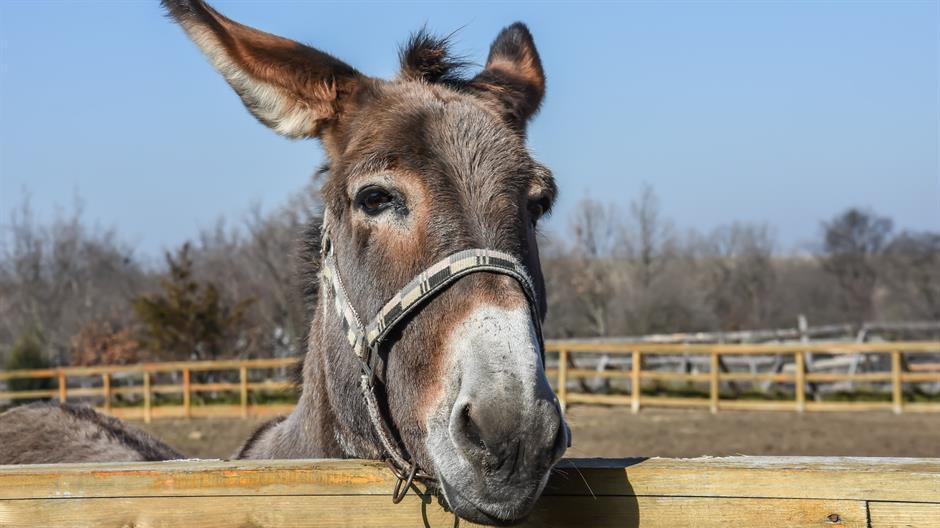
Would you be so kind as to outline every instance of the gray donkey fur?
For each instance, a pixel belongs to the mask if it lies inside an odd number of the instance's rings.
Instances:
[[[0,415],[0,464],[20,464],[153,461],[185,458],[182,454],[144,432],[115,419],[98,413],[88,407],[43,403],[35,403],[14,408]]]

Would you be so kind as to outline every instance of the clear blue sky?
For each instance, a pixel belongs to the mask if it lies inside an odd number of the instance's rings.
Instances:
[[[531,128],[530,143],[539,158],[553,168],[564,194],[550,227],[564,229],[570,207],[584,194],[628,204],[645,180],[655,186],[666,214],[680,227],[707,229],[736,220],[767,222],[775,228],[784,250],[817,237],[819,221],[851,205],[868,206],[894,218],[899,228],[940,229],[938,2],[933,1],[849,2],[701,2],[397,4],[387,3],[243,2],[220,0],[213,4],[233,19],[325,49],[372,76],[394,75],[397,45],[425,22],[436,32],[459,31],[458,48],[480,63],[499,28],[520,19],[533,30],[549,78],[547,100]],[[145,255],[181,242],[222,216],[237,220],[254,202],[271,209],[303,185],[322,158],[315,141],[293,142],[280,138],[256,122],[193,46],[152,1],[64,2],[0,0],[0,224],[28,189],[36,214],[46,218],[81,195],[88,221],[115,227]]]

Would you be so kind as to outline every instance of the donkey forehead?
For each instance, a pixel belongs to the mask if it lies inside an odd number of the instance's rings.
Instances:
[[[357,120],[362,125],[351,127],[350,141],[343,157],[348,170],[344,171],[352,183],[357,177],[388,170],[414,175],[429,183],[435,183],[429,188],[452,187],[478,189],[489,187],[500,193],[521,188],[551,177],[548,170],[533,160],[525,146],[523,137],[482,101],[478,97],[445,87],[405,81],[385,84],[377,91],[370,104],[365,105]]]

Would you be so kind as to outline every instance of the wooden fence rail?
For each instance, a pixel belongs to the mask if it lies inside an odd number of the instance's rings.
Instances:
[[[885,528],[889,527],[940,527],[940,459],[730,457],[686,459],[563,460],[524,527],[706,528],[734,526]],[[342,526],[382,527],[389,526],[461,527],[476,526],[456,519],[419,486],[397,506],[389,499],[395,480],[383,463],[351,460],[284,460],[280,461],[179,461],[155,463],[28,466],[0,466],[0,526],[24,528],[208,527],[307,528]]]
[[[720,409],[758,410],[830,411],[887,409],[896,412],[940,412],[940,403],[928,402],[915,403],[905,402],[903,386],[907,383],[940,382],[940,370],[908,369],[906,360],[908,356],[940,353],[940,342],[822,342],[783,344],[666,344],[599,342],[554,342],[546,346],[548,350],[558,352],[558,368],[547,370],[547,374],[554,379],[558,396],[563,407],[571,403],[629,405],[635,413],[643,406],[686,407],[702,407],[717,413]],[[829,401],[806,401],[806,391],[808,383],[834,381],[884,382],[890,384],[890,401],[835,402]],[[871,354],[890,357],[890,370],[882,372],[846,373],[807,372],[805,359],[808,354]],[[763,401],[721,398],[721,384],[734,381],[792,383],[794,395],[793,400]],[[792,373],[723,372],[721,367],[723,358],[736,355],[763,356],[792,356],[794,368]],[[709,370],[705,372],[668,372],[644,370],[644,357],[652,355],[703,356],[709,357]],[[708,398],[699,398],[642,395],[642,387],[645,380],[708,384]],[[629,380],[629,394],[596,394],[572,393],[569,387],[571,379],[600,378]],[[631,357],[629,370],[598,370],[569,368],[576,354],[597,354],[624,355]]]
[[[149,422],[155,417],[236,416],[279,414],[290,410],[294,404],[274,404],[250,405],[249,393],[261,391],[289,391],[294,387],[283,374],[277,380],[269,379],[259,382],[250,382],[250,372],[258,370],[286,369],[297,363],[295,358],[275,358],[271,359],[253,359],[150,363],[121,366],[67,367],[55,369],[23,370],[0,372],[0,380],[49,378],[57,380],[57,389],[0,392],[0,400],[54,398],[64,403],[70,397],[98,396],[104,401],[98,410],[124,418],[137,418]],[[192,404],[193,393],[228,392],[239,394],[239,403],[235,405],[215,405],[196,406]],[[239,382],[192,383],[192,373],[210,371],[238,371]],[[116,396],[140,395],[143,401],[142,407],[112,407],[112,400]],[[153,394],[181,394],[182,404],[178,406],[168,405],[154,406]],[[69,378],[84,378],[101,377],[101,387],[68,388]],[[179,383],[152,384],[154,374],[179,374]],[[141,378],[141,384],[114,387],[112,382],[116,376]]]
[[[554,382],[559,399],[563,406],[573,403],[627,405],[636,413],[643,407],[691,407],[706,408],[714,412],[725,409],[815,411],[838,410],[891,410],[895,412],[940,412],[940,402],[905,402],[905,384],[940,382],[940,364],[927,362],[908,364],[915,355],[940,355],[940,342],[818,342],[783,344],[680,344],[548,341],[545,348],[556,366],[545,371]],[[288,392],[292,387],[285,372],[296,361],[292,358],[153,363],[123,366],[74,367],[0,372],[0,380],[47,378],[55,381],[56,388],[38,390],[0,391],[0,401],[55,397],[64,402],[71,398],[100,399],[99,410],[124,418],[150,420],[157,417],[246,416],[285,413],[292,407],[292,403],[252,403],[252,396],[262,392]],[[889,388],[885,401],[806,401],[807,385],[837,381],[877,383]],[[808,372],[806,357],[812,354],[840,355],[865,354],[886,357],[887,370],[875,372]],[[767,401],[723,398],[721,392],[724,385],[739,382],[772,382],[792,387],[793,399]],[[793,372],[745,372],[724,370],[724,359],[736,356],[790,356]],[[681,372],[645,369],[644,359],[655,356],[707,357],[708,370],[703,372]],[[643,394],[643,386],[657,383],[707,385],[707,397],[683,397]],[[577,381],[587,377],[628,382],[628,390],[621,393],[596,394],[574,391]],[[580,357],[600,354],[624,357],[628,362],[625,369],[601,370],[575,367]],[[229,393],[238,397],[238,404],[193,405],[193,395],[201,393]],[[232,381],[196,382],[193,375],[210,371],[230,373]],[[138,396],[143,405],[115,407],[114,398]],[[182,404],[171,405],[153,400],[155,396],[180,395]],[[69,381],[83,378],[88,386],[69,387]],[[258,380],[258,370],[280,373]],[[158,381],[169,376],[170,383]]]

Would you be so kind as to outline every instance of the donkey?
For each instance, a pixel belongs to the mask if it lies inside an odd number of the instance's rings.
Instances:
[[[327,155],[323,217],[310,242],[317,257],[305,266],[319,277],[298,404],[290,414],[262,425],[236,454],[240,458],[296,458],[349,457],[388,460],[406,490],[412,478],[423,478],[436,487],[455,514],[478,523],[504,524],[526,517],[569,443],[570,431],[545,376],[540,324],[547,308],[536,239],[537,222],[550,210],[557,192],[551,172],[532,158],[525,145],[527,123],[538,110],[545,91],[545,76],[530,31],[520,22],[503,29],[492,44],[485,67],[471,78],[460,75],[465,65],[448,53],[448,41],[418,31],[400,52],[401,72],[393,81],[369,77],[322,51],[239,24],[198,0],[162,0],[169,14],[208,58],[259,121],[288,138],[319,138]],[[132,447],[109,454],[135,460],[180,456],[164,445],[107,419],[104,434],[84,434],[85,442],[130,438]],[[53,422],[76,412],[47,405],[24,410],[34,422]],[[4,432],[16,418],[16,409],[0,419],[0,464],[4,458]],[[81,426],[91,431],[105,427],[92,413]],[[55,425],[35,429],[48,434]]]

